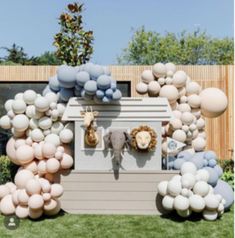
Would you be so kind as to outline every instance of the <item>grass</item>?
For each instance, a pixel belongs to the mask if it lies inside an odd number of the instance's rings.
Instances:
[[[13,231],[6,229],[3,224],[4,217],[0,215],[0,237],[29,238],[40,237],[61,238],[71,238],[75,237],[80,238],[133,238],[172,238],[170,237],[179,238],[229,238],[233,238],[234,218],[234,208],[227,212],[218,220],[211,222],[203,220],[200,215],[194,215],[188,220],[181,219],[175,214],[172,216],[155,216],[105,215],[74,215],[62,213],[53,218],[43,218],[37,221],[33,221],[28,219],[21,220],[19,228]]]

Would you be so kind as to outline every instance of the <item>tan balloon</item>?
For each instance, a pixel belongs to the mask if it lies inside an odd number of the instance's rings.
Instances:
[[[18,201],[20,205],[28,205],[29,196],[26,191],[25,189],[22,189],[18,191]]]
[[[50,193],[53,198],[57,198],[61,196],[62,196],[63,192],[63,187],[59,184],[52,184],[51,187],[51,192]]]
[[[40,194],[41,190],[41,186],[38,180],[34,179],[30,179],[27,183],[26,186],[26,190],[29,195],[38,194]]]
[[[38,194],[33,194],[29,199],[28,204],[29,208],[36,210],[42,208],[44,204],[44,201],[42,196]]]
[[[72,167],[73,163],[73,158],[69,155],[65,153],[64,152],[63,157],[61,161],[61,168],[66,169],[68,169]]]
[[[22,165],[26,164],[30,162],[34,159],[34,150],[31,146],[27,145],[23,145],[19,147],[16,151],[16,157],[20,164]]]
[[[167,98],[170,104],[175,102],[178,98],[179,94],[178,95],[178,91],[175,86],[171,85],[164,85],[161,89],[159,95],[160,97],[164,97]]]
[[[144,70],[141,75],[141,78],[143,82],[147,84],[151,82],[152,80],[153,82],[155,78],[152,72],[152,70]]]
[[[12,200],[12,195],[10,194],[6,195],[0,202],[0,210],[2,214],[7,215],[11,215],[15,213],[15,206]]]
[[[59,168],[60,168],[60,164],[58,160],[54,158],[51,158],[47,160],[46,165],[46,171],[49,173],[54,173],[58,172]]]
[[[33,178],[34,178],[34,174],[30,171],[25,169],[23,169],[18,172],[17,173],[14,180],[17,187],[17,188],[21,188],[21,189],[25,188],[26,184],[28,181],[29,180]]]
[[[202,91],[199,96],[200,96],[201,100],[201,105],[202,115],[206,116],[204,117],[214,118],[219,116],[224,113],[224,112],[226,109],[228,104],[228,100],[226,95],[225,95],[223,91],[217,88],[207,88]]]
[[[29,215],[29,210],[28,206],[18,205],[16,208],[15,213],[17,217],[23,219],[28,217]]]
[[[43,214],[43,210],[41,209],[36,209],[38,210],[32,209],[29,208],[29,217],[32,219],[36,219],[40,218]]]

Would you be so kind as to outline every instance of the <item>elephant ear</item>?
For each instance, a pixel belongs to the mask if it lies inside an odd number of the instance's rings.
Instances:
[[[103,138],[104,139],[105,149],[106,149],[110,147],[110,139],[112,132],[110,132],[106,134]]]
[[[125,142],[127,146],[131,144],[132,137],[131,136],[128,132],[124,131],[125,139],[126,139]]]

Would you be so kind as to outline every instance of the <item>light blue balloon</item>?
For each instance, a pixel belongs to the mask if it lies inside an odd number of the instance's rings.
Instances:
[[[229,208],[233,205],[234,199],[234,194],[233,190],[229,184],[224,181],[223,181],[219,179],[216,186],[214,188],[214,194],[220,194],[226,201],[225,206],[224,204],[225,211],[229,210]]]
[[[81,71],[77,73],[76,76],[76,81],[77,85],[84,86],[85,83],[90,80],[90,76],[88,72],[84,71]]]
[[[89,73],[90,72],[90,68],[93,67],[94,64],[91,62],[87,62],[89,63],[84,64],[82,68],[83,68],[83,70]]]
[[[103,89],[104,90],[110,88],[111,82],[111,80],[109,76],[105,75],[101,75],[97,80],[97,85],[99,89]]]
[[[109,103],[111,101],[108,97],[104,96],[102,99],[102,102],[105,103]]]
[[[86,91],[86,94],[91,95],[95,95],[97,90],[97,85],[96,81],[90,80],[86,82],[84,86],[84,90]]]
[[[113,93],[113,100],[120,100],[122,96],[122,94],[120,90],[118,89],[114,92]]]
[[[57,75],[54,76],[49,78],[49,85],[50,89],[51,89],[56,92],[58,92],[60,90],[60,86],[59,82],[57,78]]]
[[[92,80],[97,80],[98,77],[102,75],[104,75],[104,71],[102,66],[98,65],[93,65],[89,68],[89,72]]]
[[[213,169],[217,172],[218,176],[221,177],[223,173],[223,171],[220,165],[216,165]]]
[[[194,163],[198,170],[199,169],[200,169],[204,167],[204,162],[203,153],[199,152],[197,154],[196,152],[190,160],[190,162]]]
[[[203,161],[203,165],[204,167],[208,166],[208,162],[207,159],[204,159]]]
[[[74,96],[74,90],[72,89],[62,88],[59,93],[60,95],[60,99],[65,102],[68,102],[69,99]]]
[[[81,97],[83,97],[84,99],[85,95],[85,90],[83,90],[85,89],[81,90]]]
[[[177,158],[174,162],[174,169],[179,170],[182,168],[180,167],[184,164],[183,163],[187,162],[183,159],[179,159]]]
[[[219,178],[218,174],[217,174],[216,170],[212,169],[214,168],[209,167],[205,167],[203,168],[209,172],[209,177],[208,184],[209,184],[214,187],[215,187]]]
[[[173,169],[174,165],[174,162],[172,161],[168,163],[168,169]]]
[[[117,83],[112,81],[111,84],[110,88],[114,91],[116,91],[117,87]]]
[[[55,92],[51,90],[48,84],[44,89],[42,93],[43,97],[44,96],[48,93],[51,92]]]
[[[182,159],[186,160],[184,161],[189,161],[193,156],[190,152],[186,151],[182,151],[178,153],[177,158]]]
[[[112,98],[113,92],[114,91],[110,88],[111,89],[107,89],[105,92],[105,94],[108,98]]]
[[[215,159],[211,159],[208,161],[208,165],[213,168],[214,167],[215,167],[217,163]]]
[[[75,86],[76,78],[76,72],[75,68],[70,66],[64,65],[63,65],[59,67],[57,71],[57,78],[61,87],[68,88],[73,88]]]
[[[96,93],[96,97],[100,99],[102,99],[103,98],[105,94],[104,91],[100,90],[97,90]]]
[[[208,160],[214,159],[217,160],[217,157],[215,152],[213,151],[206,151],[204,154],[204,158]]]

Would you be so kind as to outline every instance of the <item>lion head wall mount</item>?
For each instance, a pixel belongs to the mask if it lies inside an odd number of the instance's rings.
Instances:
[[[132,148],[133,148],[138,151],[142,152],[146,152],[153,151],[155,148],[157,144],[157,135],[155,131],[150,127],[146,125],[142,125],[137,128],[134,128],[131,132],[130,134],[132,138],[131,143]]]

